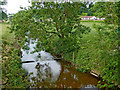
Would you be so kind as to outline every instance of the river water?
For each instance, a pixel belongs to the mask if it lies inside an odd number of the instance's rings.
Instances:
[[[99,80],[88,73],[83,73],[78,71],[70,64],[66,62],[62,61],[55,61],[53,57],[51,54],[44,51],[37,52],[32,54],[29,53],[33,51],[34,51],[34,47],[37,45],[34,43],[35,44],[31,43],[36,41],[32,40],[30,40],[30,44],[29,45],[30,49],[29,51],[21,49],[22,53],[22,61],[35,61],[33,62],[27,63],[23,63],[22,66],[28,73],[29,74],[29,78],[28,78],[31,83],[30,87],[45,88],[96,88],[96,86],[98,81]],[[41,56],[39,59],[38,55],[42,55]]]

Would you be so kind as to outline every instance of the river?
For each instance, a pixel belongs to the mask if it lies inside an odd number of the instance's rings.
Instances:
[[[34,43],[35,44],[31,43],[36,41],[32,40],[30,40],[30,44],[29,45],[30,49],[29,51],[21,49],[22,53],[22,61],[35,61],[33,62],[27,63],[23,63],[22,65],[23,69],[24,69],[28,72],[29,76],[29,82],[31,82],[30,86],[29,87],[46,88],[96,88],[96,87],[98,80],[97,78],[93,76],[88,73],[83,73],[76,70],[74,66],[73,66],[69,63],[62,61],[58,61],[54,60],[53,56],[51,54],[44,51],[36,52],[32,54],[29,53],[33,51],[34,51],[34,47],[37,45]],[[38,55],[42,56],[39,59]]]

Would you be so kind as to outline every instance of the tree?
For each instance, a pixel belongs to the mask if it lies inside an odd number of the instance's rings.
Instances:
[[[5,0],[1,1],[0,1],[0,19],[3,20],[1,19],[6,19],[7,17],[7,15],[5,11],[4,12],[4,8],[1,7],[2,6],[7,4],[7,1]]]
[[[81,6],[78,12],[79,15],[83,14],[81,15],[88,16],[92,16],[93,15],[92,8],[94,6],[93,2],[80,2],[81,4]],[[84,15],[84,14],[85,14],[86,15]]]
[[[103,79],[103,80],[107,81],[108,85],[109,84],[108,86],[104,85],[100,87],[111,87],[113,86],[109,83],[114,83],[118,85],[119,85],[120,81],[119,72],[120,68],[119,64],[119,60],[120,52],[119,54],[120,37],[120,33],[119,35],[120,27],[119,29],[120,25],[120,21],[119,23],[120,17],[120,2],[96,2],[92,9],[93,9],[94,13],[95,11],[96,16],[105,17],[105,21],[104,26],[102,24],[101,26],[99,25],[96,26],[96,31],[97,29],[98,34],[96,39],[99,38],[97,39],[99,40],[94,40],[99,42],[99,45],[98,45],[95,44],[94,48],[95,46],[98,50],[94,52],[96,52],[95,56],[93,55],[89,55],[89,57],[94,58],[96,59],[94,60],[92,59],[94,63],[95,61],[102,67],[97,68],[99,69],[101,68],[101,76]],[[101,62],[102,65],[101,66],[99,62]],[[94,57],[97,56],[96,58]],[[103,61],[98,61],[101,60]],[[104,43],[103,41],[104,39]]]
[[[85,26],[80,24],[80,20],[78,19],[78,15],[77,13],[81,5],[79,5],[81,4],[76,2],[72,3],[68,2],[64,3],[52,2],[35,2],[37,3],[32,3],[32,7],[31,7],[27,10],[20,11],[20,12],[15,15],[12,21],[11,30],[14,31],[18,39],[22,38],[23,41],[27,41],[24,36],[28,36],[28,38],[33,38],[34,40],[38,39],[36,51],[39,51],[45,48],[45,50],[54,54],[61,56],[61,55],[65,55],[66,52],[72,52],[76,50],[80,47],[79,43],[77,41],[81,38],[83,33],[86,33],[91,30],[89,28]],[[25,34],[28,32],[29,32],[29,34]],[[23,42],[21,42],[22,44],[23,46]]]
[[[2,11],[1,13],[0,11],[0,20],[6,19],[7,18],[7,14],[6,13]]]
[[[107,18],[105,20],[106,23],[113,23],[111,24],[115,23],[113,24],[117,25],[119,18],[119,4],[120,2],[96,2],[94,6],[93,5],[92,10],[95,14],[95,16],[103,17]]]

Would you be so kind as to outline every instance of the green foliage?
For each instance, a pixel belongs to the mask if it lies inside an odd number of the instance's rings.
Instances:
[[[80,9],[79,7],[78,15],[87,16],[93,16],[93,13],[91,9],[94,5],[92,2],[79,2],[81,5]]]
[[[1,34],[2,38],[0,39],[1,41],[1,45],[0,43],[1,49],[0,47],[1,52],[0,52],[2,56],[1,55],[2,61],[0,64],[2,63],[1,68],[2,66],[1,70],[2,72],[1,76],[2,74],[2,84],[3,82],[2,88],[26,88],[28,84],[27,81],[26,71],[22,69],[22,65],[21,60],[19,54],[20,56],[20,52],[18,47],[16,50],[14,46],[17,46],[15,45],[16,43],[14,37],[14,33],[10,34],[12,33],[8,33],[11,31],[7,28],[9,25],[10,24],[5,24],[3,23],[1,24],[2,28],[2,32]]]
[[[118,73],[119,75],[118,68],[119,68],[118,65],[118,60],[119,62],[118,56],[119,58],[118,49],[115,47],[118,45],[118,41],[120,40],[117,40],[118,36],[117,38],[117,33],[113,31],[113,25],[111,25],[107,26],[106,24],[102,24],[100,25],[94,25],[94,27],[96,30],[96,32],[92,33],[92,32],[88,34],[83,37],[83,40],[81,44],[81,49],[79,49],[78,54],[76,60],[76,64],[79,64],[80,66],[80,70],[82,71],[84,70],[81,70],[83,67],[86,71],[86,69],[90,70],[88,69],[95,69],[101,72],[101,77],[108,83],[112,83],[110,82],[114,81],[114,83],[118,83],[120,79],[119,78]],[[103,85],[102,84],[101,88],[104,87],[110,87],[108,86],[112,84],[105,85],[107,84]],[[99,87],[99,84],[98,85]]]
[[[87,16],[87,13],[82,13],[82,16]]]
[[[118,51],[119,45],[118,47],[119,39],[120,35],[116,32],[116,28],[118,28],[117,31],[119,31],[119,24],[120,26],[119,17],[119,12],[117,11],[119,6],[119,3],[115,2],[116,3],[110,2],[97,2],[91,9],[96,10],[98,11],[95,11],[96,16],[105,17],[109,19],[110,20],[106,23],[108,24],[103,23],[100,25],[94,25],[94,31],[93,29],[91,33],[89,28],[80,24],[80,20],[78,18],[78,13],[79,9],[81,6],[81,4],[76,2],[72,3],[68,2],[64,3],[42,2],[44,3],[36,2],[34,2],[30,8],[21,11],[14,15],[13,20],[12,18],[11,28],[10,26],[11,31],[15,33],[15,36],[20,47],[21,47],[28,50],[30,49],[25,44],[27,41],[29,44],[30,39],[36,40],[37,38],[37,44],[34,52],[33,53],[44,49],[44,47],[47,52],[49,52],[53,55],[59,56],[71,62],[73,62],[73,52],[75,53],[74,58],[74,64],[78,65],[78,70],[81,71],[85,72],[89,70],[95,69],[99,71],[100,71],[101,77],[109,84],[103,84],[105,85],[98,84],[98,87],[102,87],[100,88],[107,87],[113,87],[112,82],[116,83],[117,85],[120,81],[119,76],[118,77],[119,73],[118,71],[120,67],[118,66],[119,58],[118,60],[119,55]],[[107,15],[110,14],[111,16],[111,12],[112,14],[111,18]],[[17,86],[16,82],[15,85]],[[10,74],[7,75],[10,76]]]
[[[105,17],[105,23],[114,24],[112,23],[117,24],[119,20],[118,17],[119,19],[119,15],[120,11],[119,13],[120,9],[119,11],[120,3],[120,2],[96,2],[94,6],[92,8],[93,13],[94,11],[95,16],[104,17]]]
[[[4,9],[6,8],[1,7],[2,5],[6,5],[7,3],[7,1],[5,0],[1,0],[3,1],[0,1],[0,20],[7,19],[7,15],[5,11],[4,13]]]
[[[80,3],[69,3],[71,2],[63,3],[46,2],[42,3],[38,2],[37,3],[33,3],[31,7],[27,10],[20,11],[20,12],[15,15],[12,21],[11,27],[10,29],[15,32],[16,38],[18,38],[20,41],[20,38],[22,38],[22,42],[20,42],[20,45],[24,45],[22,44],[26,42],[24,39],[27,35],[29,39],[31,38],[35,40],[35,39],[39,40],[37,42],[37,46],[35,49],[35,51],[39,51],[45,48],[45,50],[53,54],[54,55],[62,55],[66,56],[65,54],[68,52],[72,52],[78,49],[79,47],[79,43],[75,42],[83,36],[82,34],[84,33],[88,33],[90,30],[89,28],[79,23],[80,21],[78,18],[77,12],[81,5]],[[28,33],[29,31],[29,34],[25,34]],[[43,3],[44,7],[42,5]],[[24,49],[26,49],[25,47]],[[29,43],[29,40],[28,41]]]
[[[19,56],[19,50],[14,48],[15,47],[13,47],[6,41],[2,41],[2,80],[3,84],[2,88],[26,88],[28,83],[27,82],[27,77],[25,75],[26,71],[25,73],[25,70],[22,69],[22,64],[21,60]]]
[[[115,85],[110,83],[114,82],[117,86],[120,81],[119,72],[119,48],[119,41],[120,43],[119,36],[120,38],[119,31],[119,27],[120,23],[119,20],[120,12],[119,14],[120,8],[119,10],[120,2],[96,2],[92,9],[94,11],[95,9],[96,16],[103,17],[107,18],[105,20],[106,25],[94,25],[94,28],[97,30],[93,33],[89,33],[91,34],[85,36],[85,38],[83,38],[83,41],[86,43],[82,43],[82,46],[85,47],[82,51],[80,48],[79,52],[82,52],[82,55],[79,54],[77,60],[77,62],[81,64],[81,67],[85,66],[91,69],[95,69],[101,72],[101,77],[109,84],[102,84],[104,85],[99,84],[97,85],[101,87],[99,88],[108,87],[106,88],[112,87]],[[83,61],[81,58],[84,56]],[[82,65],[80,61],[80,60],[82,60]],[[88,59],[85,58],[89,57],[88,58]],[[86,62],[88,63],[85,63]]]
[[[0,0],[0,5],[6,5],[7,3],[7,1],[6,0],[2,0],[1,2]]]
[[[7,14],[5,12],[1,11],[0,14],[0,20],[8,19],[7,18]]]

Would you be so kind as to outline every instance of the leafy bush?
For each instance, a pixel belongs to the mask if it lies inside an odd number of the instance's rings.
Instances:
[[[83,43],[81,44],[81,48],[79,49],[78,54],[76,60],[76,64],[78,64],[80,65],[79,69],[82,71],[81,69],[84,67],[85,70],[90,68],[91,70],[94,69],[95,69],[101,72],[101,76],[103,79],[104,80],[108,83],[112,83],[112,81],[117,84],[118,84],[119,80],[120,80],[118,74],[119,76],[119,70],[118,72],[119,66],[118,67],[119,58],[118,60],[119,55],[118,50],[116,47],[118,45],[118,41],[119,41],[117,36],[117,32],[114,32],[112,28],[114,27],[112,25],[106,26],[108,25],[94,25],[95,30],[96,28],[96,33],[92,33],[88,34],[84,37],[83,38]],[[107,84],[103,85],[102,84],[101,88],[104,87],[109,87],[109,85],[112,86],[110,85],[112,84],[105,85]]]
[[[21,59],[19,55],[19,50],[14,48],[15,47],[11,46],[11,44],[6,41],[2,41],[2,81],[3,83],[2,88],[26,88],[28,83],[27,84],[27,80],[26,71],[22,69],[22,64]]]

